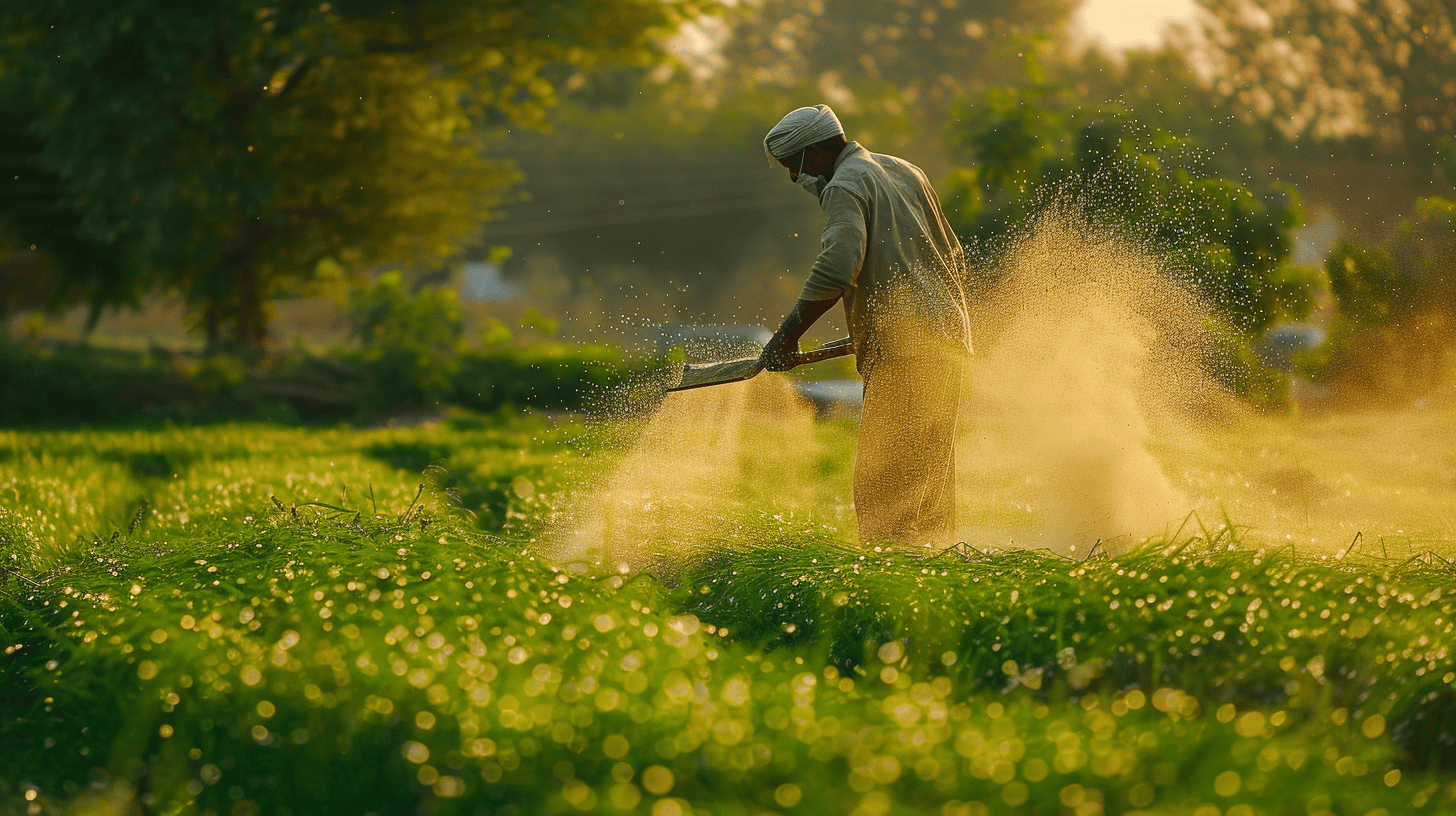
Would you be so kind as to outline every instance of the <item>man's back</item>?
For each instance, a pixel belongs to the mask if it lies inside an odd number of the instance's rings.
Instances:
[[[969,342],[969,320],[965,300],[965,266],[963,253],[923,172],[907,161],[888,155],[872,153],[856,143],[849,143],[838,158],[832,178],[819,195],[826,217],[823,254],[812,270],[801,297],[815,300],[842,294],[850,329],[858,348],[866,350],[882,338],[884,321],[918,320],[955,343]]]

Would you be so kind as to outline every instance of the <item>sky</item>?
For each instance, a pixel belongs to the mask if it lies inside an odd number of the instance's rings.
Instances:
[[[1169,23],[1187,23],[1193,20],[1195,7],[1194,0],[1084,0],[1081,6],[1073,15],[1071,24],[1074,43],[1100,40],[1114,50],[1143,47],[1155,48],[1160,44],[1164,27]],[[669,48],[690,66],[694,74],[704,78],[723,67],[717,49],[728,32],[721,20],[710,18],[701,22],[686,25],[670,43]]]
[[[1110,47],[1119,48],[1158,45],[1164,25],[1170,22],[1187,22],[1193,18],[1194,0],[1087,0],[1076,14],[1075,20],[1090,37],[1103,39]]]

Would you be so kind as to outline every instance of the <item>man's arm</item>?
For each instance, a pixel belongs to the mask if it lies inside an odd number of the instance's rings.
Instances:
[[[762,356],[766,370],[785,371],[798,364],[798,341],[808,328],[831,308],[853,284],[855,275],[864,260],[867,234],[862,204],[848,190],[838,186],[831,186],[820,200],[826,214],[826,224],[821,239],[821,250],[798,301],[766,347]]]
[[[765,347],[762,358],[766,369],[770,371],[786,371],[798,364],[798,343],[803,334],[838,301],[839,297],[829,299],[819,300],[798,300],[773,337]]]

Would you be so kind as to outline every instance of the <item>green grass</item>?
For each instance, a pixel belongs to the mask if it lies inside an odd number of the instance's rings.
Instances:
[[[585,477],[610,465],[615,448],[584,428],[504,415],[421,429],[308,430],[242,425],[148,431],[0,432],[0,813],[110,812],[133,801],[144,813],[249,813],[1054,814],[1406,814],[1456,811],[1456,663],[1450,566],[1435,556],[1412,561],[1316,558],[1295,551],[1246,549],[1227,526],[1150,542],[1134,552],[1076,563],[1040,553],[959,551],[929,558],[848,548],[839,537],[761,513],[734,532],[734,547],[653,575],[561,569],[534,556],[532,544]]]

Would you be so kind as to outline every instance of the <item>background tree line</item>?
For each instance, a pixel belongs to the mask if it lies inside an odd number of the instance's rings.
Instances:
[[[983,241],[1031,216],[1048,189],[1095,183],[1097,216],[1139,226],[1249,344],[1278,321],[1305,316],[1327,278],[1348,339],[1371,327],[1370,298],[1387,297],[1380,329],[1390,338],[1431,303],[1450,262],[1437,248],[1449,233],[1449,135],[1456,124],[1456,10],[1450,0],[1278,3],[1199,0],[1199,21],[1160,49],[1115,55],[1076,46],[1067,28],[1077,0],[818,0],[664,1],[357,0],[334,3],[232,1],[184,10],[150,0],[76,1],[0,10],[0,107],[4,113],[0,209],[5,309],[86,303],[94,316],[160,291],[179,294],[209,348],[262,349],[270,299],[382,267],[422,271],[510,246],[506,271],[569,317],[571,309],[629,312],[647,289],[685,318],[759,319],[792,290],[817,245],[813,203],[788,196],[758,149],[763,130],[786,109],[809,101],[830,101],[855,137],[877,150],[907,154],[935,176],[964,238]],[[1292,263],[1291,231],[1314,209],[1339,219],[1346,243],[1324,272]]]
[[[268,299],[344,267],[383,262],[429,263],[468,246],[517,175],[508,162],[488,158],[484,147],[510,128],[540,125],[557,95],[553,72],[611,61],[637,63],[654,60],[658,38],[706,4],[647,0],[509,2],[239,0],[183,6],[146,0],[77,2],[10,5],[1,13],[0,99],[14,134],[7,142],[3,217],[17,246],[45,252],[60,274],[54,297],[88,302],[93,310],[132,304],[153,287],[182,293],[210,346],[261,347]]]

